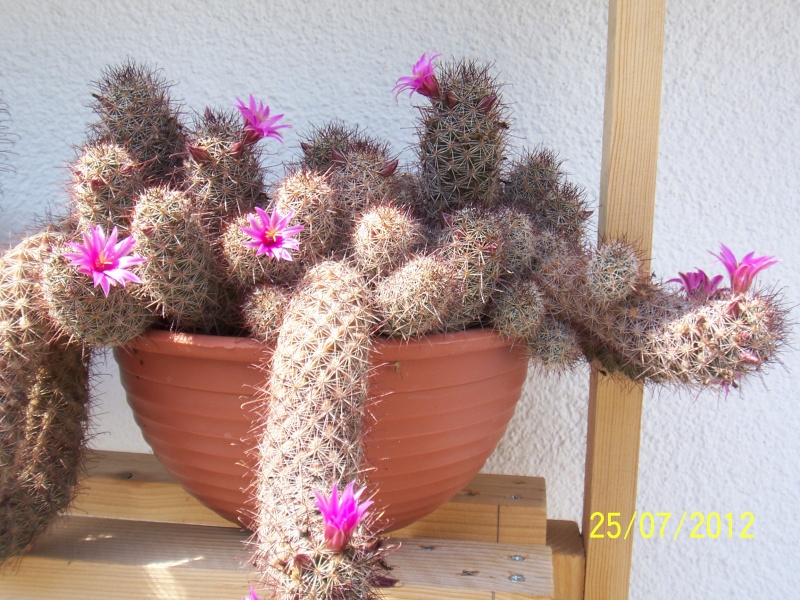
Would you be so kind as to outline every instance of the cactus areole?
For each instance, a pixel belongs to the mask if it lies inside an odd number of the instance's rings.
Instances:
[[[473,470],[478,471],[511,416],[530,361],[538,370],[565,370],[587,361],[637,381],[728,393],[777,362],[788,333],[787,307],[779,294],[759,286],[756,277],[778,260],[749,252],[741,260],[724,244],[715,256],[728,275],[688,270],[663,283],[643,270],[635,248],[622,239],[590,243],[585,232],[592,212],[584,191],[568,180],[554,151],[539,147],[510,156],[511,111],[492,65],[470,60],[446,60],[432,51],[425,53],[386,95],[389,102],[407,90],[418,106],[416,157],[404,166],[385,142],[339,120],[312,128],[298,140],[288,139],[290,125],[253,94],[221,108],[208,107],[189,118],[172,97],[172,86],[153,68],[132,62],[108,68],[96,84],[92,132],[70,167],[69,217],[22,241],[0,260],[0,561],[23,552],[74,496],[87,426],[88,359],[97,348],[115,346],[131,401],[146,432],[158,431],[158,420],[134,383],[146,380],[157,335],[169,336],[183,362],[195,362],[194,398],[182,400],[181,414],[216,403],[196,382],[207,378],[209,391],[234,381],[232,396],[241,414],[241,381],[248,381],[253,399],[238,431],[221,434],[250,467],[231,484],[237,490],[248,476],[247,496],[217,510],[235,518],[241,505],[253,533],[254,562],[261,580],[277,599],[372,599],[395,581],[388,575],[389,547],[377,535],[419,516],[419,499],[392,500],[415,485],[393,479],[379,447],[390,440],[418,445],[458,428],[501,388],[494,375],[478,376],[476,364],[516,373],[510,399],[488,419],[498,433]],[[459,391],[449,416],[418,424],[399,438],[387,427],[393,402],[422,409],[434,403],[408,386],[423,369],[410,353],[448,346],[467,348],[440,368]],[[239,340],[251,349],[240,381],[191,355],[185,347],[209,345],[208,339]],[[264,148],[286,141],[301,150],[283,174],[265,172]],[[172,443],[166,430],[149,438],[157,454]],[[446,501],[459,487],[427,499],[422,513]],[[419,473],[415,486],[436,488]],[[237,356],[236,342],[222,353]],[[476,331],[491,341],[470,339]]]

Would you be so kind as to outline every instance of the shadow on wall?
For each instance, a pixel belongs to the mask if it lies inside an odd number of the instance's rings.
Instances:
[[[5,162],[13,142],[13,135],[8,131],[9,115],[8,108],[3,100],[2,91],[0,91],[0,173],[12,171],[12,167]],[[2,196],[2,180],[0,177],[0,196]]]

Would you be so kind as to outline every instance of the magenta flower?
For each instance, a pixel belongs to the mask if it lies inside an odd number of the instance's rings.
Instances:
[[[129,268],[147,261],[143,257],[127,256],[133,248],[135,241],[134,237],[129,237],[117,243],[117,227],[114,228],[107,239],[102,228],[98,226],[83,234],[84,244],[68,243],[78,253],[63,253],[64,257],[70,260],[71,264],[77,266],[80,273],[92,276],[95,287],[100,286],[107,298],[111,286],[117,284],[125,287],[126,281],[141,283],[141,281]]]
[[[248,143],[254,143],[263,138],[269,137],[277,140],[283,144],[282,134],[277,131],[283,128],[290,128],[292,125],[286,124],[277,125],[277,122],[285,115],[281,114],[270,117],[270,109],[261,102],[257,104],[254,96],[250,93],[249,100],[249,106],[237,97],[237,107],[245,121],[245,126],[246,138]]]
[[[315,491],[317,506],[322,514],[325,526],[324,534],[326,545],[331,551],[340,552],[348,545],[354,531],[363,518],[367,510],[372,504],[371,500],[358,503],[359,498],[366,488],[362,488],[354,493],[354,482],[350,482],[340,498],[338,494],[338,486],[334,484],[330,498],[326,498]]]
[[[679,277],[668,280],[667,283],[676,282],[681,283],[687,296],[690,298],[702,300],[711,296],[717,291],[723,279],[723,275],[717,275],[711,280],[704,271],[697,269],[696,271],[685,273],[679,273]]]
[[[723,378],[711,379],[708,383],[719,385],[721,390],[724,392],[725,398],[729,396],[731,388],[737,389],[739,387],[737,381],[741,379],[745,374],[738,372],[732,374],[731,378]]]
[[[303,225],[287,226],[294,213],[290,211],[286,216],[282,216],[275,208],[270,216],[263,209],[255,207],[256,214],[247,215],[251,228],[241,227],[241,230],[253,239],[245,242],[245,246],[258,249],[257,254],[267,254],[276,259],[293,260],[289,250],[297,250],[299,246],[299,240],[292,238],[303,229]]]
[[[259,600],[259,598],[256,593],[254,588],[252,586],[248,595],[242,598],[242,600]]]
[[[755,257],[753,252],[748,253],[739,263],[732,251],[723,244],[720,244],[721,250],[719,254],[708,251],[724,265],[729,274],[731,282],[731,289],[734,295],[748,291],[756,275],[761,271],[781,261],[771,256],[767,256]]]
[[[439,89],[439,84],[434,72],[433,61],[442,54],[433,54],[433,50],[430,56],[424,53],[413,67],[411,76],[401,77],[397,80],[396,86],[392,90],[397,96],[406,89],[410,89],[410,96],[417,92],[424,96],[431,98],[439,98],[440,94]]]

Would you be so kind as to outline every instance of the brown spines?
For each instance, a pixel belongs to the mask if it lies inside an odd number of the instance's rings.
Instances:
[[[58,338],[58,329],[48,316],[42,282],[43,266],[63,237],[58,227],[53,226],[24,240],[0,258],[0,562],[23,553],[70,502],[74,493],[84,441],[88,395],[88,360],[81,345],[68,346]]]
[[[361,213],[378,204],[392,198],[394,175],[397,164],[388,154],[384,147],[371,147],[351,149],[334,161],[330,173],[330,183],[337,194],[341,212],[345,221],[351,226],[345,228],[345,235],[349,235],[352,230],[352,225]]]
[[[469,61],[442,64],[437,73],[441,93],[439,98],[430,100],[432,105],[421,107],[418,128],[419,154],[422,176],[427,185],[425,213],[436,215],[466,207],[492,208],[498,202],[501,190],[501,174],[506,146],[508,109],[500,97],[500,86],[490,72],[490,65],[482,65]]]
[[[462,302],[457,311],[451,315],[447,323],[447,328],[453,329],[465,328],[477,322],[496,289],[501,278],[504,274],[503,265],[505,258],[504,232],[499,221],[492,213],[476,208],[464,208],[449,216],[439,245],[444,259],[451,263],[459,283],[458,288],[462,293]]]
[[[349,126],[340,121],[332,121],[322,126],[313,128],[301,143],[303,154],[302,164],[309,169],[324,173],[337,163],[341,162],[341,158],[351,151],[368,151],[388,155],[388,146],[383,142],[377,140],[362,132],[358,126]]]
[[[504,255],[502,267],[505,272],[504,277],[510,277],[518,279],[526,278],[531,274],[535,255],[534,250],[537,243],[537,233],[529,216],[523,212],[512,208],[503,207],[494,212],[494,216],[503,235]]]
[[[622,301],[634,291],[640,278],[641,262],[633,246],[622,241],[602,241],[592,253],[587,265],[587,284],[593,298],[602,305],[609,305]]]
[[[461,309],[463,293],[461,288],[463,282],[453,264],[439,255],[419,255],[412,258],[386,278],[377,281],[374,293],[374,305],[381,332],[385,336],[407,339],[446,330],[454,319],[453,315]]]
[[[111,347],[124,345],[140,335],[155,322],[155,313],[135,293],[136,284],[129,283],[127,287],[112,286],[107,297],[100,287],[94,286],[91,276],[79,272],[62,254],[73,251],[65,245],[54,246],[51,256],[44,266],[42,287],[49,314],[58,327],[60,334],[77,344],[83,343],[91,347]]]
[[[236,111],[215,111],[210,109],[198,117],[198,121],[189,137],[185,167],[187,189],[198,210],[209,218],[212,231],[217,231],[220,226],[219,220],[234,217],[251,211],[257,205],[264,186],[264,171],[260,164],[260,151],[258,145],[245,142],[245,133],[241,115]]]
[[[727,298],[722,297],[691,308],[677,317],[664,322],[647,336],[642,352],[642,359],[648,370],[648,375],[652,380],[694,386],[708,386],[719,384],[725,387],[737,387],[740,380],[749,375],[761,372],[783,347],[787,325],[785,312],[771,295],[747,293]]]
[[[52,247],[62,241],[63,235],[57,228],[51,226],[39,233],[24,239],[16,246],[5,253],[0,261],[0,379],[3,383],[4,393],[9,385],[13,386],[18,374],[30,373],[26,363],[35,363],[43,347],[57,337],[57,328],[48,315],[42,287],[42,276],[43,266],[50,256]]]
[[[2,415],[0,433],[0,459],[0,562],[22,554],[50,525],[60,512],[67,508],[74,497],[80,473],[86,436],[89,397],[88,358],[80,347],[49,344],[40,356],[41,362],[33,368],[31,383],[24,389],[25,407],[20,419],[14,422],[18,430],[11,440],[6,434],[7,415]]]
[[[580,187],[565,179],[561,164],[553,152],[544,148],[538,148],[515,161],[506,175],[505,195],[504,202],[531,215],[535,229],[554,233],[575,246],[581,246],[585,237],[586,224],[592,213],[589,209],[584,192]]]
[[[256,497],[258,506],[255,562],[275,591],[275,597],[282,600],[300,598],[322,600],[344,598],[370,600],[377,597],[372,583],[381,572],[380,554],[373,551],[373,539],[361,528],[347,549],[337,554],[325,548],[322,517],[316,507],[314,490],[327,495],[335,484],[342,487],[360,477],[362,454],[362,419],[365,412],[372,318],[366,284],[356,272],[342,263],[325,261],[310,270],[288,304],[272,358],[269,384],[262,393],[269,401],[259,447]]]
[[[264,284],[251,290],[245,298],[242,310],[246,326],[254,338],[263,341],[273,341],[277,337],[290,296],[289,290],[281,286],[269,284]]]
[[[300,246],[299,250],[295,253],[300,261],[307,265],[312,265],[329,257],[339,249],[343,242],[344,227],[343,220],[349,217],[341,205],[339,193],[332,187],[330,177],[314,170],[300,169],[286,176],[275,191],[274,207],[282,215],[293,213],[291,224],[302,225],[304,229],[295,236]]]
[[[144,184],[141,173],[142,169],[124,147],[112,143],[100,142],[85,146],[76,162],[72,165],[73,183],[70,193],[75,213],[78,218],[80,229],[85,230],[92,226],[100,225],[107,234],[117,227],[121,237],[126,237],[129,230],[134,205],[137,197],[143,190]]]
[[[550,371],[562,371],[574,367],[584,359],[578,339],[575,334],[567,324],[546,314],[540,322],[536,336],[528,344],[533,364],[544,368]]]
[[[144,178],[162,181],[173,178],[182,161],[185,150],[185,138],[179,109],[169,95],[170,84],[155,70],[130,61],[125,64],[107,68],[102,77],[96,84],[95,102],[92,108],[101,119],[91,127],[96,140],[108,140],[125,148],[142,165]]]
[[[530,344],[534,343],[539,335],[541,323],[546,314],[546,309],[544,297],[535,281],[531,279],[514,281],[500,288],[494,296],[490,313],[492,326],[504,337],[521,343]]]
[[[369,277],[384,277],[404,263],[419,249],[426,243],[425,231],[423,225],[406,211],[390,203],[381,203],[362,213],[356,224],[352,239],[353,258],[363,273]]]
[[[137,202],[132,225],[132,234],[136,240],[135,253],[147,260],[139,268],[138,274],[142,282],[135,290],[145,304],[149,304],[175,327],[209,333],[225,328],[227,319],[234,313],[230,307],[230,294],[216,268],[215,255],[202,217],[185,193],[164,187],[153,187],[142,194]]]

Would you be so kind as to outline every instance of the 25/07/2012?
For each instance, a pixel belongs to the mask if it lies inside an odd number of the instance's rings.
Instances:
[[[622,529],[624,521],[620,521],[621,514],[617,512],[593,512],[590,518],[591,527],[590,538],[597,539],[628,539],[631,533],[636,534],[635,526],[638,518],[638,533],[642,538],[649,539],[656,537],[660,539],[671,538],[677,540],[686,525],[690,539],[715,539],[722,538],[754,539],[754,534],[750,531],[755,518],[752,512],[742,512],[737,520],[732,512],[721,514],[717,512],[695,512],[683,511],[674,533],[670,535],[669,523],[673,518],[673,512],[641,512],[636,511],[628,521],[624,534]]]

